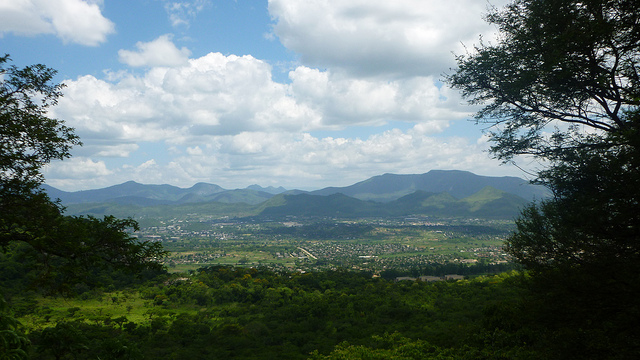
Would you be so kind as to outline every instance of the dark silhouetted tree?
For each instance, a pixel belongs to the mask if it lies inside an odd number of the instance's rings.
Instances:
[[[640,294],[640,129],[640,7],[637,1],[623,0],[550,1],[536,0],[516,0],[503,9],[493,9],[487,16],[488,22],[497,26],[499,33],[496,43],[482,43],[467,54],[458,57],[458,70],[447,78],[452,87],[460,89],[472,104],[485,106],[476,114],[477,122],[487,125],[494,156],[508,163],[521,154],[542,160],[534,181],[546,185],[554,196],[526,207],[516,222],[517,228],[507,241],[507,252],[533,273],[535,292],[541,302],[540,322],[551,324],[551,332],[566,339],[559,345],[548,344],[556,358],[628,358],[640,348],[640,337],[633,324],[640,312],[637,299]]]
[[[47,117],[48,108],[56,104],[64,86],[50,83],[56,71],[43,65],[36,65],[19,68],[13,65],[6,65],[10,60],[9,55],[0,57],[0,247],[6,251],[11,243],[20,242],[29,245],[21,250],[37,259],[42,279],[54,281],[59,289],[64,290],[75,282],[86,280],[86,275],[97,269],[123,269],[137,271],[146,268],[158,269],[162,266],[156,261],[165,254],[160,243],[139,241],[128,233],[128,229],[137,229],[137,223],[132,220],[119,220],[112,217],[101,219],[64,216],[60,204],[53,201],[40,189],[43,182],[42,167],[56,159],[62,160],[69,157],[71,148],[81,143],[72,128],[67,127],[63,121]]]

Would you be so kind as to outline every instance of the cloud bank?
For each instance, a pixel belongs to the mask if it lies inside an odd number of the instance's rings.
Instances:
[[[20,35],[34,36],[41,34],[53,34],[66,43],[75,43],[88,46],[96,46],[106,41],[108,35],[115,32],[115,25],[101,14],[100,2],[76,0],[15,0],[0,2],[0,33],[14,33]]]
[[[74,175],[66,179],[56,163],[48,169],[47,179],[51,185],[69,189],[100,187],[129,180],[189,186],[198,181],[213,182],[228,188],[244,187],[251,184],[312,188],[346,185],[383,173],[422,173],[434,169],[461,169],[483,174],[507,173],[483,152],[488,146],[479,128],[471,135],[449,133],[451,126],[469,118],[474,109],[468,107],[458,93],[450,89],[438,79],[454,65],[453,52],[464,52],[461,42],[474,43],[482,33],[491,38],[493,29],[488,28],[479,15],[487,8],[484,2],[461,0],[447,6],[436,1],[408,0],[398,1],[270,0],[268,9],[273,20],[272,33],[284,46],[299,55],[299,62],[292,66],[285,81],[274,81],[272,64],[250,55],[223,54],[215,51],[194,58],[186,47],[176,46],[170,33],[118,52],[118,60],[136,71],[108,72],[104,78],[88,75],[66,80],[65,96],[51,113],[74,127],[87,146],[75,151],[75,160],[67,166],[83,166],[82,171],[65,170]],[[164,2],[175,10],[189,8],[177,3]],[[192,2],[194,14],[202,3]]]
[[[488,3],[475,0],[458,0],[449,2],[426,0],[383,1],[379,0],[307,0],[303,1],[287,0],[269,0],[269,12],[275,20],[273,31],[283,45],[300,55],[302,63],[314,67],[340,69],[361,76],[440,76],[442,72],[454,65],[452,53],[464,53],[464,44],[471,45],[478,42],[479,33],[491,36],[492,30],[479,15],[486,12]],[[500,5],[506,1],[498,0],[494,5]]]
[[[340,173],[340,182],[362,180],[363,174],[374,175],[384,172],[420,172],[435,168],[469,169],[482,163],[476,154],[478,145],[462,139],[449,139],[445,142],[432,136],[446,129],[450,121],[467,117],[469,113],[456,94],[427,77],[394,80],[360,79],[301,66],[289,72],[290,83],[282,84],[272,80],[270,65],[253,57],[210,53],[180,65],[151,67],[141,75],[125,73],[109,81],[89,75],[66,81],[65,94],[52,115],[66,120],[89,146],[79,150],[79,164],[93,157],[130,157],[140,150],[135,143],[163,143],[174,155],[173,160],[159,165],[158,159],[138,165],[146,169],[135,174],[163,174],[172,178],[178,185],[214,179],[226,186],[249,184],[269,179],[269,185],[297,186],[291,179],[304,179],[304,184],[321,184]],[[321,137],[312,133],[364,126],[383,127],[389,121],[408,123],[405,131],[394,129],[365,138]],[[92,168],[98,177],[105,175],[104,169],[94,166],[85,171],[87,181],[97,181],[89,174]],[[112,169],[112,177],[132,169]],[[148,183],[154,178],[150,175],[135,180]]]
[[[55,110],[55,115],[71,121],[83,138],[107,138],[116,140],[164,141],[181,144],[197,143],[204,136],[236,135],[243,132],[280,132],[293,133],[340,129],[350,126],[380,126],[391,120],[423,124],[436,131],[447,126],[448,121],[469,116],[468,109],[460,105],[459,96],[429,77],[393,80],[359,79],[301,66],[289,73],[290,84],[282,84],[272,80],[270,65],[249,55],[241,56],[211,53],[196,59],[162,56],[167,48],[180,56],[175,46],[154,46],[169,41],[165,36],[150,43],[137,45],[141,52],[120,52],[121,58],[135,65],[152,65],[158,59],[170,59],[164,65],[184,63],[184,65],[152,67],[141,76],[128,73],[119,73],[114,81],[108,81],[89,75],[66,81],[65,95]]]

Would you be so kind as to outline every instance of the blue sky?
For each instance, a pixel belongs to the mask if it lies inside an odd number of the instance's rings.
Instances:
[[[227,188],[242,188],[252,184],[307,189],[348,185],[382,173],[423,173],[433,169],[460,169],[484,175],[525,175],[514,166],[501,165],[486,153],[487,143],[481,128],[469,121],[474,111],[457,93],[441,83],[442,75],[455,66],[454,56],[477,43],[480,35],[492,40],[495,31],[481,19],[489,4],[483,1],[388,0],[188,0],[0,0],[0,47],[19,67],[40,62],[59,71],[55,81],[65,83],[64,96],[50,114],[75,128],[85,145],[73,150],[73,158],[53,163],[44,170],[48,184],[69,191],[109,186],[131,180],[149,184],[167,184],[188,187],[198,182],[214,183]],[[504,0],[491,2],[500,7]]]

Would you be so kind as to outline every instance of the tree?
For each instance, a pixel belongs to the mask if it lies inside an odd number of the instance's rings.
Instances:
[[[63,121],[49,118],[45,115],[49,107],[57,104],[57,100],[62,94],[62,84],[52,85],[50,81],[56,73],[53,69],[48,68],[41,64],[30,66],[20,69],[13,65],[5,68],[4,64],[10,60],[9,55],[0,57],[0,77],[2,82],[0,86],[0,191],[2,196],[28,194],[38,188],[44,181],[40,169],[52,160],[68,158],[72,147],[80,144],[79,138],[74,134],[73,129],[65,126]]]
[[[29,340],[18,330],[19,322],[10,313],[6,301],[0,297],[0,359],[13,359],[17,360],[22,359],[28,359],[28,355],[26,351],[30,344]]]
[[[537,171],[535,182],[545,185],[552,191],[552,197],[526,207],[516,222],[516,230],[507,240],[506,251],[531,271],[541,323],[550,324],[550,333],[567,339],[563,346],[547,344],[557,357],[606,358],[626,358],[640,347],[640,336],[632,324],[640,310],[637,299],[640,294],[640,129],[640,6],[633,0],[516,0],[503,9],[492,9],[485,19],[500,30],[496,44],[482,43],[471,52],[457,57],[458,69],[446,78],[452,86],[461,90],[471,104],[484,106],[476,115],[476,122],[488,125],[492,154],[506,163],[517,156],[528,155],[540,160],[543,168]]]
[[[528,206],[517,221],[517,232],[511,236],[507,244],[507,250],[529,269],[541,271],[557,268],[570,268],[578,266],[614,279],[631,275],[640,269],[640,148],[640,133],[635,133],[607,136],[606,142],[627,142],[635,145],[609,145],[598,148],[580,148],[572,151],[572,157],[567,150],[563,161],[540,173],[541,180],[554,190],[554,199]],[[625,138],[617,141],[620,136]]]
[[[491,150],[498,158],[508,161],[517,155],[529,154],[548,160],[562,159],[563,150],[582,147],[601,146],[603,134],[620,132],[638,125],[634,115],[640,103],[640,36],[638,21],[640,10],[636,0],[545,1],[541,0],[516,0],[502,10],[493,9],[485,19],[498,27],[500,36],[496,45],[481,42],[471,53],[457,57],[458,68],[454,74],[447,77],[448,83],[462,91],[472,104],[484,104],[483,108],[476,114],[476,121],[492,126],[489,133],[494,144]],[[557,126],[552,136],[544,134]]]
[[[618,230],[625,234],[625,244],[616,247],[620,252],[628,246],[637,249],[638,221],[637,159],[640,125],[640,11],[637,1],[623,0],[552,1],[534,0],[517,0],[501,10],[493,9],[485,18],[501,31],[496,44],[481,43],[474,52],[457,57],[458,70],[447,78],[452,86],[461,90],[471,103],[485,105],[476,115],[477,122],[490,125],[489,134],[493,143],[490,151],[502,161],[512,161],[517,155],[532,155],[548,166],[538,172],[536,181],[550,187],[555,199],[528,208],[519,222],[519,232],[509,241],[509,252],[529,267],[548,265],[570,259],[575,263],[582,263],[588,258],[599,259],[586,254],[604,254],[605,244],[615,238]],[[598,246],[590,244],[597,238]]]
[[[60,204],[52,201],[41,189],[44,179],[41,171],[42,167],[56,159],[62,160],[69,157],[71,148],[81,143],[72,128],[66,126],[63,121],[47,117],[48,108],[56,104],[64,86],[50,82],[57,72],[43,65],[33,65],[20,69],[13,65],[4,65],[10,60],[9,55],[0,57],[0,247],[6,251],[10,245],[18,242],[29,245],[23,251],[37,261],[42,280],[54,280],[60,289],[67,288],[75,282],[84,280],[96,269],[124,269],[136,271],[145,268],[159,269],[161,265],[156,261],[165,254],[160,243],[139,241],[125,231],[129,229],[137,230],[137,223],[130,219],[122,221],[109,216],[102,219],[64,216]]]

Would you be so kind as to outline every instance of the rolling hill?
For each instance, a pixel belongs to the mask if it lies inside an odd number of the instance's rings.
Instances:
[[[488,186],[466,198],[457,199],[447,193],[429,193],[422,191],[417,191],[393,201],[384,203],[358,199],[339,193],[325,196],[308,194],[292,195],[279,195],[262,204],[262,209],[257,213],[261,216],[325,216],[350,218],[361,217],[393,217],[417,215],[424,215],[438,217],[467,217],[509,219],[514,218],[528,201],[518,196]]]
[[[476,193],[487,186],[509,193],[513,194],[528,200],[539,199],[548,196],[548,192],[544,187],[532,185],[524,179],[513,177],[493,177],[477,175],[467,171],[449,170],[432,170],[425,174],[413,175],[407,175],[387,174],[376,176],[346,187],[330,187],[310,192],[314,195],[327,195],[340,193],[363,200],[372,200],[382,202],[387,202],[395,200],[419,190],[432,193],[441,193],[445,192],[459,199],[472,195]]]
[[[257,217],[271,219],[277,219],[287,217],[323,217],[346,218],[424,216],[458,218],[513,219],[527,202],[524,198],[489,187],[485,187],[478,192],[466,198],[458,199],[446,193],[437,194],[418,191],[393,201],[385,203],[361,200],[341,194],[333,194],[328,196],[305,194],[292,195],[288,194],[279,194],[259,204],[233,203],[214,201],[209,202],[151,205],[146,206],[133,204],[95,203],[72,204],[67,207],[67,215],[91,215],[95,216],[112,215],[119,217],[150,218],[170,218],[190,216],[212,217]]]
[[[52,199],[60,199],[63,205],[90,203],[113,203],[125,205],[138,205],[143,206],[169,204],[194,203],[216,201],[230,203],[236,203],[245,202],[249,204],[258,204],[270,198],[276,193],[286,191],[286,189],[269,187],[265,189],[255,185],[245,189],[228,190],[214,184],[198,183],[189,188],[181,188],[170,185],[147,185],[130,181],[122,184],[100,189],[71,192],[62,191],[47,185],[42,186]]]
[[[435,170],[421,175],[403,175],[385,174],[345,187],[332,187],[310,192],[252,185],[244,189],[227,190],[215,184],[199,183],[189,188],[181,188],[169,185],[144,185],[132,181],[102,189],[73,192],[65,192],[48,186],[44,188],[53,199],[59,198],[67,208],[67,213],[75,215],[88,214],[99,216],[109,214],[120,216],[166,216],[184,214],[205,214],[213,216],[262,216],[266,217],[299,216],[366,217],[422,215],[456,217],[513,218],[521,207],[532,199],[546,197],[545,189],[528,184],[525,180],[513,177],[494,177],[480,176],[464,171],[449,171]]]

